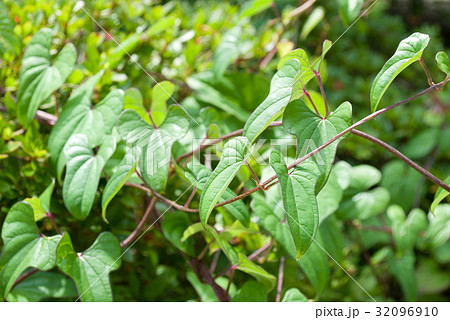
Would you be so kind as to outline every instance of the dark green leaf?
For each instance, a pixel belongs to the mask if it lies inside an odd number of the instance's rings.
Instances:
[[[194,242],[190,238],[183,242],[183,234],[185,230],[189,227],[189,222],[188,215],[184,212],[180,212],[176,211],[178,212],[167,213],[162,221],[161,226],[164,233],[168,240],[177,247],[177,248],[191,256],[195,256]]]

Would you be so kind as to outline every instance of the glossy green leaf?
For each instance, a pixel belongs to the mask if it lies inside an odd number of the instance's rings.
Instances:
[[[180,107],[173,105],[169,109],[166,117],[160,127],[156,129],[140,117],[136,111],[132,110],[127,110],[122,113],[117,122],[117,129],[123,140],[133,145],[141,150],[138,168],[146,183],[154,190],[158,192],[164,192],[168,178],[172,147],[175,141],[182,138],[188,130],[189,126],[189,120],[188,116]]]
[[[166,103],[171,97],[173,93],[175,88],[174,84],[169,81],[163,81],[156,84],[152,89],[152,93],[151,112],[152,118],[156,126],[160,126],[164,120],[167,114],[167,107]]]
[[[127,152],[119,165],[117,169],[108,181],[104,189],[102,196],[102,216],[106,223],[107,222],[106,215],[106,210],[109,203],[125,184],[134,172],[135,172],[140,154],[139,149],[135,148]]]
[[[14,25],[9,18],[7,8],[3,1],[4,0],[0,0],[0,53],[11,52],[18,54],[21,49],[21,42],[19,38],[14,31]]]
[[[185,172],[186,178],[199,190],[203,190],[209,177],[213,172],[200,163],[191,163],[187,165],[188,171]],[[224,206],[229,212],[245,226],[248,228],[250,220],[250,214],[247,207],[242,200],[238,200]],[[221,196],[217,202],[222,202],[230,199],[236,197],[236,195],[230,188],[226,188]]]
[[[39,106],[56,90],[63,84],[72,71],[76,61],[76,48],[71,44],[67,44],[58,55],[53,62],[51,61],[50,50],[52,39],[52,30],[43,28],[36,32],[28,44],[22,62],[22,66],[20,74],[19,85],[17,96],[17,105],[18,103],[17,115],[20,122],[26,128],[32,120]]]
[[[301,157],[325,143],[349,127],[352,123],[352,108],[350,102],[344,102],[324,120],[309,109],[305,103],[301,100],[294,100],[287,106],[283,116],[283,126],[287,132],[297,136],[297,158]],[[330,173],[334,159],[337,146],[343,139],[349,135],[348,133],[311,157],[309,161],[314,161],[320,169],[321,175],[316,186],[317,193],[324,185]]]
[[[240,41],[242,30],[240,26],[235,26],[224,34],[218,47],[214,53],[213,58],[213,65],[212,69],[214,74],[215,79],[220,79],[223,75],[230,64],[239,57],[240,49]]]
[[[116,146],[115,139],[111,136],[105,139],[104,143],[100,147],[97,153],[94,154],[86,136],[82,134],[75,134],[69,140],[64,148],[64,153],[66,158],[67,166],[63,188],[63,199],[66,206],[69,211],[76,219],[83,220],[88,216],[94,201],[103,167],[114,152]]]
[[[104,140],[106,136],[110,134],[119,114],[122,110],[124,102],[124,94],[122,90],[113,90],[93,108],[91,108],[91,98],[95,85],[103,73],[100,72],[86,81],[74,90],[65,104],[61,113],[57,121],[50,134],[48,146],[51,156],[51,162],[57,173],[58,178],[60,176],[65,165],[65,158],[63,152],[64,147],[69,139],[72,135],[81,133],[87,136],[90,146],[95,147],[101,144]]]
[[[299,289],[295,288],[291,288],[286,291],[281,302],[307,302],[308,300],[306,297]]]
[[[317,181],[320,175],[318,168],[313,162],[308,162],[296,167],[288,174],[288,170],[284,159],[278,150],[273,150],[270,156],[270,164],[274,169],[280,182],[284,207],[286,212],[287,218],[296,249],[296,258],[299,259],[306,251],[312,243],[318,229],[319,219],[315,190]]]
[[[342,20],[344,24],[348,26],[349,25],[357,18],[362,7],[364,3],[364,0],[338,0],[339,9],[339,13]]]
[[[32,197],[34,198],[28,198],[24,200],[29,203],[33,208],[34,213],[35,221],[38,221],[47,216],[47,215],[50,211],[50,207],[51,195],[52,195],[55,183],[55,179],[53,179],[51,183],[38,198]]]
[[[195,256],[195,252],[194,243],[192,239],[186,239],[186,241],[182,241],[184,232],[189,226],[189,219],[187,213],[179,211],[175,212],[167,213],[161,223],[161,226],[164,233],[168,240],[180,250],[186,253],[191,256]]]
[[[273,0],[251,0],[249,1],[248,1],[243,5],[241,10],[239,14],[239,19],[242,19],[247,17],[251,17],[271,7]]]
[[[55,265],[55,252],[57,244],[61,237],[60,235],[49,237],[44,236],[37,227],[34,218],[33,210],[31,206],[24,202],[20,202],[11,207],[5,219],[2,229],[2,238],[4,246],[0,261],[0,300],[3,300],[11,288],[15,281],[27,268],[32,267],[45,271],[52,269]]]
[[[401,41],[395,53],[386,63],[377,75],[372,84],[370,95],[371,106],[372,112],[375,112],[383,95],[392,82],[397,76],[400,73],[411,64],[417,61],[421,58],[423,52],[429,42],[429,37],[428,35],[416,32],[407,38]]]
[[[268,290],[268,291],[272,290],[276,283],[276,277],[270,274],[261,267],[256,264],[250,260],[244,255],[240,253],[238,253],[239,260],[236,269],[251,275],[257,280],[263,284]]]
[[[255,140],[272,121],[279,117],[291,98],[294,81],[300,70],[300,62],[295,59],[291,59],[282,66],[272,79],[269,93],[267,97],[255,110],[245,124],[243,134],[252,144]]]
[[[77,290],[73,281],[60,273],[48,272],[41,272],[39,271],[24,280],[15,286],[7,296],[8,302],[38,302],[45,298],[73,298],[78,296]]]
[[[121,252],[121,248],[118,240],[112,233],[104,232],[99,235],[94,243],[86,250],[82,252],[76,252],[73,247],[71,239],[67,232],[63,235],[56,249],[56,263],[58,267],[63,272],[73,279],[77,287],[80,300],[88,302],[105,302],[112,301],[112,293],[109,281],[109,273],[119,268],[121,262],[120,258]]]
[[[221,197],[234,177],[251,154],[250,149],[250,141],[245,137],[240,136],[229,140],[225,145],[222,151],[222,155],[219,163],[207,180],[202,193],[200,201],[200,218],[204,227],[206,227],[207,221],[215,205]]]
[[[300,38],[302,39],[306,39],[306,38],[313,29],[322,21],[325,16],[325,10],[323,7],[319,6],[313,10],[304,23],[300,34]]]
[[[450,75],[450,62],[448,56],[445,52],[441,51],[442,52],[438,52],[435,57],[437,64],[440,70],[448,75]]]
[[[449,194],[449,192],[445,190],[441,187],[438,187],[437,192],[436,190],[435,196],[430,208],[430,211],[434,214],[436,208]],[[448,185],[450,185],[450,175],[449,177],[443,181]]]

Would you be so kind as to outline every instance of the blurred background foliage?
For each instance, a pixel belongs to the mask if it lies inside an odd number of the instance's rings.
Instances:
[[[23,50],[34,33],[44,26],[54,31],[53,55],[67,42],[74,43],[78,52],[77,65],[64,86],[39,109],[53,114],[83,80],[103,69],[105,73],[95,88],[93,101],[98,103],[113,87],[125,90],[137,87],[148,110],[153,104],[155,82],[168,81],[174,84],[173,100],[180,102],[195,119],[211,117],[217,126],[217,136],[242,128],[248,116],[266,96],[280,57],[294,48],[304,48],[312,58],[320,55],[324,39],[331,39],[335,44],[327,55],[325,67],[325,89],[331,110],[347,99],[352,103],[354,122],[369,114],[369,92],[372,81],[384,63],[394,52],[400,40],[417,31],[429,34],[432,40],[423,57],[436,83],[444,78],[435,65],[433,54],[448,47],[450,35],[446,19],[431,19],[435,1],[378,1],[365,13],[373,1],[360,1],[362,17],[347,30],[356,17],[339,11],[339,1],[317,1],[277,0],[257,12],[252,12],[252,1],[122,1],[4,0],[0,7],[0,30],[14,30],[0,36],[0,204],[0,223],[13,203],[41,194],[52,181],[47,143],[51,127],[35,120],[25,132],[16,120],[15,101]],[[321,220],[319,243],[377,300],[448,300],[450,293],[450,204],[442,204],[434,216],[427,215],[437,187],[382,149],[352,135],[338,147],[337,161],[342,160],[319,197]],[[155,230],[147,233],[125,256],[121,268],[110,275],[115,301],[161,301],[212,300],[216,298],[210,287],[198,281],[183,257],[161,232]],[[362,126],[362,130],[387,142],[442,179],[450,172],[449,86],[441,92],[425,96],[386,113]],[[336,264],[314,244],[302,260],[286,259],[284,289],[297,288],[309,299],[351,301],[369,300],[367,296]],[[88,247],[100,231],[110,230],[123,240],[134,227],[136,218],[144,211],[147,199],[142,191],[126,187],[110,204],[107,225],[101,220],[100,193],[89,218],[80,223],[67,214],[58,188],[53,195],[51,205],[57,224],[70,231],[76,248],[81,251]],[[283,247],[265,231],[262,205],[277,216],[281,215],[268,197],[258,193],[254,198],[244,200],[248,207],[252,201],[254,231],[233,231],[233,221],[224,209],[215,213],[215,228],[230,228],[229,240],[237,252],[249,254],[269,241],[273,241],[271,253],[258,259],[269,273],[276,275]],[[418,63],[399,75],[381,102],[386,106],[411,96],[427,87],[427,78]],[[274,300],[276,292],[267,293],[244,274],[236,273],[230,292],[234,292],[235,300]],[[204,138],[209,126],[192,126],[185,142],[174,145],[175,156],[185,153],[189,138]],[[212,245],[207,255],[208,262],[217,264],[217,275],[228,267],[226,257]],[[231,186],[235,190],[253,187],[249,171],[243,168]],[[184,182],[171,178],[166,195],[172,199],[178,197],[186,186]],[[107,174],[123,157],[124,149],[119,147],[105,169]],[[282,128],[275,128],[265,133],[265,138],[287,137]],[[205,244],[202,235],[195,237],[195,251],[200,252]],[[264,176],[271,174],[267,168],[252,164],[258,174]],[[187,226],[199,219],[180,212]],[[50,222],[40,221],[41,230],[51,230]],[[220,275],[217,282],[226,287],[228,280]],[[319,93],[317,84],[313,81],[307,87]],[[267,157],[270,146],[266,145],[259,152]],[[276,188],[271,188],[275,199],[279,199]],[[107,181],[101,179],[100,191]],[[294,150],[289,150],[289,156],[295,157]],[[199,204],[196,196],[191,205]],[[187,201],[188,193],[179,202]],[[209,106],[208,112],[199,112]],[[115,41],[130,54],[126,54]]]

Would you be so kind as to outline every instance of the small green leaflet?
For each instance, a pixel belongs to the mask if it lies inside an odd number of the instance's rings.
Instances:
[[[10,19],[9,20],[8,12],[7,8],[3,1],[4,0],[0,0],[0,53],[11,52],[16,54],[20,53],[21,47],[21,41],[14,31],[14,25]]]
[[[47,215],[50,211],[50,203],[55,183],[55,179],[53,179],[51,183],[38,198],[34,197],[25,199],[25,201],[29,203],[33,208],[34,213],[35,221],[38,221],[47,216]]]
[[[38,302],[45,298],[71,298],[79,296],[73,281],[67,277],[59,273],[49,272],[43,272],[39,271],[19,283],[8,293],[7,298],[8,302]]]
[[[200,200],[200,218],[204,227],[206,227],[207,221],[215,205],[227,188],[230,183],[241,167],[251,154],[250,149],[250,141],[245,137],[241,136],[229,140],[225,145],[223,149],[221,158],[219,163],[206,182]]]
[[[314,9],[308,17],[306,21],[304,22],[302,30],[300,36],[300,38],[304,40],[309,34],[323,19],[325,15],[325,10],[323,7],[319,6]]]
[[[175,88],[174,84],[169,81],[163,81],[158,83],[152,88],[152,92],[151,113],[152,118],[156,126],[160,126],[164,119],[167,114],[167,107],[166,103],[171,97],[173,93]]]
[[[377,75],[372,84],[370,95],[371,106],[372,112],[375,112],[385,92],[395,78],[406,68],[411,64],[419,60],[421,57],[424,50],[427,46],[430,39],[428,35],[416,32],[409,37],[401,41],[395,53],[386,63]]]
[[[240,49],[240,41],[242,30],[240,26],[236,26],[228,31],[223,35],[220,43],[213,56],[213,65],[212,69],[216,80],[221,78],[224,74],[228,66],[235,60],[239,57]]]
[[[437,53],[435,58],[437,63],[440,70],[448,75],[450,75],[450,62],[448,56],[445,52],[442,51]]]
[[[37,31],[28,44],[22,61],[22,65],[17,96],[18,106],[17,115],[20,123],[26,128],[33,119],[36,112],[41,103],[45,100],[64,83],[68,76],[71,74],[76,61],[76,48],[71,44],[67,44],[61,51],[55,59],[53,63],[51,61],[50,50],[52,39],[52,30],[45,28]]]
[[[138,148],[134,148],[127,152],[119,165],[117,169],[108,181],[104,189],[102,196],[102,216],[105,222],[107,222],[106,215],[106,210],[109,203],[125,184],[132,174],[135,172],[140,154],[140,150]]]
[[[190,163],[187,167],[188,169],[185,173],[186,178],[199,190],[203,190],[208,179],[212,172],[211,170],[207,168],[203,165],[199,163]],[[248,227],[250,222],[250,214],[246,206],[242,200],[238,200],[224,206],[228,211],[246,227]],[[230,188],[226,188],[218,201],[220,202],[228,200],[236,196],[236,195]]]
[[[339,9],[339,13],[343,23],[348,26],[351,23],[357,18],[362,7],[364,3],[364,0],[338,0]]]
[[[271,7],[273,0],[252,0],[248,1],[243,5],[239,15],[239,20],[240,20],[247,17],[251,17]]]
[[[271,81],[270,91],[267,97],[256,109],[250,116],[245,125],[243,134],[252,144],[255,140],[272,121],[279,117],[286,106],[290,101],[293,89],[294,81],[300,70],[300,62],[295,59],[291,59],[284,64],[274,76]]]
[[[141,153],[138,167],[140,172],[146,183],[154,190],[158,192],[164,192],[168,178],[172,147],[174,142],[184,137],[189,127],[189,119],[186,113],[179,107],[174,105],[169,108],[166,117],[160,127],[156,129],[141,118],[139,114],[133,110],[125,110],[120,116],[117,122],[117,128],[119,133],[123,140],[140,149]]]
[[[305,162],[301,165],[295,167],[292,172],[288,174],[287,166],[281,154],[278,150],[273,150],[270,156],[270,163],[275,171],[280,182],[284,207],[289,225],[296,249],[296,255],[297,261],[306,251],[312,242],[318,230],[319,220],[315,190],[317,181],[320,175],[319,168],[312,162]]]
[[[306,297],[299,289],[295,288],[291,288],[286,291],[284,296],[281,302],[307,302],[308,300]]]
[[[124,110],[128,110],[129,109],[134,110],[139,113],[139,114],[147,123],[151,124],[151,121],[147,111],[143,104],[143,98],[141,93],[138,89],[134,88],[130,88],[125,91],[124,96]]]
[[[112,233],[104,232],[98,236],[96,240],[88,249],[83,252],[75,252],[72,243],[71,239],[68,233],[64,233],[56,249],[56,264],[62,271],[73,279],[78,289],[80,300],[88,302],[112,302],[113,298],[109,280],[109,273],[119,268],[121,263],[120,257],[121,253],[121,248],[118,240]]]
[[[59,178],[65,166],[65,160],[63,152],[63,148],[71,136],[78,133],[81,133],[87,136],[90,146],[93,147],[100,145],[104,140],[106,136],[110,134],[118,116],[122,110],[124,103],[124,95],[123,91],[118,89],[112,91],[93,108],[91,108],[91,97],[95,86],[104,72],[99,72],[74,90],[65,104],[61,113],[57,121],[50,134],[48,146],[51,156],[51,162]]]
[[[0,301],[4,299],[19,275],[29,267],[33,267],[44,271],[52,269],[55,265],[55,252],[57,244],[61,237],[60,235],[49,237],[44,236],[37,227],[34,218],[33,208],[27,203],[23,202],[19,202],[9,210],[2,228],[2,238],[4,245],[3,252],[0,261]]]
[[[76,219],[83,220],[88,216],[94,201],[100,177],[104,166],[115,150],[116,144],[114,138],[110,136],[106,138],[104,142],[100,147],[96,155],[94,154],[86,136],[82,134],[75,134],[69,140],[64,148],[64,152],[67,164],[67,168],[63,188],[63,199],[66,206],[69,211]]]
[[[434,214],[436,208],[442,201],[444,199],[449,195],[449,192],[445,190],[441,187],[439,187],[436,192],[435,195],[435,196],[430,208],[430,211]],[[448,185],[450,184],[450,176],[445,179],[444,182],[445,183]]]
[[[301,100],[294,100],[287,106],[283,116],[283,126],[287,132],[296,135],[298,144],[297,151],[297,159],[325,143],[347,128],[352,124],[351,111],[352,108],[350,102],[344,102],[334,111],[327,118],[323,119],[315,113]],[[324,186],[331,170],[334,159],[337,146],[343,139],[349,135],[348,133],[311,157],[308,161],[314,161],[318,166],[322,174],[316,186],[316,194]]]

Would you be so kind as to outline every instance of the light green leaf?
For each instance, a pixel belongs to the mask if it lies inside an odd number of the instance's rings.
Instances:
[[[117,169],[108,181],[104,189],[102,197],[102,216],[106,223],[107,222],[106,215],[106,210],[109,203],[125,184],[133,173],[135,172],[140,154],[139,149],[134,148],[127,152],[119,165]]]
[[[325,10],[323,7],[319,6],[313,10],[304,23],[303,26],[300,36],[300,38],[304,40],[315,27],[322,21],[325,16]]]
[[[55,179],[53,179],[51,183],[38,198],[32,197],[34,198],[26,198],[24,201],[28,202],[33,208],[34,213],[35,221],[38,221],[47,216],[47,215],[50,211],[50,207],[51,195],[52,195],[55,183]]]
[[[123,41],[118,46],[114,46],[114,48],[111,53],[107,55],[107,59],[101,64],[104,64],[104,69],[115,69],[120,63],[124,61],[125,54],[126,55],[132,54],[135,49],[143,42],[143,36],[139,33],[134,33],[127,38]]]
[[[425,238],[427,242],[432,248],[436,248],[445,244],[450,238],[450,204],[441,204],[436,207],[435,211],[435,215],[429,214],[428,217],[430,223],[428,228],[426,232]]]
[[[327,217],[333,214],[338,208],[343,198],[343,190],[339,182],[337,174],[335,172],[335,168],[333,168],[327,181],[323,189],[319,193],[317,197],[318,207],[320,214],[320,223],[324,221]]]
[[[168,17],[163,17],[160,19],[156,20],[156,22],[151,25],[148,30],[147,30],[145,35],[147,39],[150,39],[156,35],[157,35],[166,30],[172,30],[172,28],[175,24],[176,22],[176,18],[172,16],[166,16]]]
[[[165,189],[168,177],[172,146],[175,141],[181,139],[187,133],[189,126],[189,119],[186,113],[180,107],[173,105],[169,109],[166,117],[160,127],[156,129],[140,117],[136,111],[132,110],[127,110],[122,113],[117,122],[117,129],[123,140],[140,149],[141,151],[138,168],[146,183],[154,190],[162,193]]]
[[[224,34],[218,47],[214,53],[213,58],[213,65],[212,69],[216,80],[220,79],[223,75],[230,64],[239,57],[240,49],[240,41],[242,30],[240,26],[236,26],[231,29]]]
[[[286,291],[284,296],[281,302],[307,302],[308,300],[306,297],[299,289],[295,288],[291,288]]]
[[[317,243],[312,243],[309,249],[301,259],[297,261],[298,264],[306,275],[313,287],[316,292],[316,295],[319,296],[327,287],[330,280],[330,269],[328,261],[328,256]],[[320,233],[317,238],[317,242],[320,243]]]
[[[151,112],[152,118],[156,126],[160,126],[167,114],[167,107],[166,103],[171,97],[173,93],[175,88],[174,84],[169,81],[164,81],[156,84],[152,89],[152,93]]]
[[[252,144],[255,140],[272,121],[279,117],[291,98],[293,88],[294,80],[300,69],[300,62],[294,58],[283,64],[283,65],[280,69],[274,76],[271,81],[270,91],[267,97],[256,109],[250,116],[245,125],[243,134]]]
[[[351,198],[343,202],[338,210],[338,214],[341,219],[349,220],[354,219],[361,219],[363,220],[368,219],[382,213],[386,209],[389,204],[390,199],[390,195],[388,190],[382,187],[378,187],[368,191],[358,193]]]
[[[448,56],[445,52],[441,51],[442,52],[438,52],[435,57],[437,63],[440,70],[448,75],[450,75],[450,62]]]
[[[187,179],[199,190],[203,190],[209,177],[213,172],[200,163],[190,163],[187,167],[188,169],[185,173]],[[238,200],[224,206],[229,212],[245,226],[248,227],[250,222],[250,214],[246,206],[242,200]],[[236,197],[236,194],[230,189],[227,187],[221,196],[218,201],[222,202],[230,199]]]
[[[21,42],[19,38],[14,31],[14,25],[10,19],[9,20],[8,12],[7,8],[3,1],[4,0],[0,0],[0,53],[11,52],[19,55],[21,48]]]
[[[2,229],[2,238],[4,245],[3,252],[0,261],[0,300],[3,300],[20,274],[28,268],[33,267],[44,271],[52,269],[55,265],[55,257],[54,253],[56,249],[57,243],[61,238],[60,234],[50,237],[44,236],[37,227],[34,218],[33,210],[31,206],[23,201],[12,206],[5,219]]]
[[[92,149],[89,145],[87,137],[82,134],[75,134],[69,140],[64,148],[64,152],[67,164],[67,168],[63,188],[63,199],[66,206],[69,211],[76,219],[83,220],[88,216],[94,201],[103,167],[114,152],[116,146],[115,139],[111,136],[106,138],[96,154],[93,153]]]
[[[287,106],[283,116],[283,126],[287,132],[297,136],[297,158],[301,157],[325,143],[347,128],[352,124],[352,120],[351,116],[352,108],[350,102],[344,102],[333,112],[328,117],[324,119],[320,117],[308,108],[306,104],[301,100],[294,100]],[[349,135],[348,133],[311,157],[309,161],[314,161],[320,169],[321,175],[316,186],[316,194],[323,187],[330,173],[334,159],[337,146],[343,139]]]
[[[409,253],[405,255],[396,256],[391,252],[388,260],[389,270],[399,283],[406,301],[417,301],[417,284],[415,268],[415,258],[414,253]]]
[[[441,187],[438,187],[437,192],[436,190],[435,196],[430,208],[430,211],[434,214],[436,208],[449,194],[449,192],[445,190]],[[443,181],[448,185],[450,185],[450,175],[449,177]]]
[[[349,184],[348,186],[349,192],[354,191],[358,192],[367,190],[369,189],[381,181],[382,175],[380,171],[376,168],[372,166],[362,164],[364,165],[358,165],[350,168],[350,174],[348,175],[349,179]]]
[[[26,128],[33,119],[36,112],[41,103],[63,84],[72,71],[76,60],[76,48],[71,44],[67,44],[61,51],[52,63],[51,61],[50,50],[52,39],[52,30],[44,28],[37,31],[28,44],[22,61],[17,98],[18,109],[17,114],[20,123]]]
[[[183,242],[185,241],[192,236],[197,233],[198,233],[205,230],[204,229],[201,223],[197,223],[190,225],[183,233],[183,235],[181,241]]]
[[[112,233],[104,232],[98,236],[96,240],[88,249],[83,252],[76,252],[73,247],[71,239],[67,232],[63,235],[56,249],[56,264],[62,271],[74,280],[78,290],[81,301],[92,302],[112,302],[112,293],[109,281],[109,273],[119,268],[121,263],[120,257],[121,253],[121,248],[118,240]]]
[[[80,133],[86,135],[90,146],[93,147],[100,145],[104,140],[106,136],[110,134],[118,116],[123,108],[124,100],[124,94],[122,90],[113,90],[101,101],[93,108],[91,108],[91,98],[95,85],[104,72],[99,72],[74,90],[65,104],[61,113],[57,121],[50,134],[48,146],[51,156],[51,161],[52,165],[56,170],[58,178],[61,174],[65,165],[65,158],[63,152],[64,146],[72,135]]]
[[[252,276],[266,287],[268,291],[272,290],[276,283],[276,277],[268,273],[261,267],[256,264],[250,260],[244,255],[240,253],[238,253],[239,260],[236,269],[251,275]]]
[[[219,163],[206,182],[200,200],[200,218],[204,227],[206,227],[207,221],[215,205],[225,191],[228,186],[243,164],[251,154],[250,149],[250,141],[245,137],[240,136],[229,140],[225,145],[223,149],[221,158]]]
[[[272,0],[250,0],[252,1],[247,1],[242,7],[240,11],[239,17],[239,21],[240,20],[247,17],[251,17],[271,7],[271,6],[273,2]]]
[[[348,26],[351,23],[357,18],[362,7],[364,3],[364,0],[340,0],[338,1],[339,9],[339,13],[343,23]]]
[[[307,251],[315,236],[318,228],[319,220],[315,189],[317,180],[320,175],[319,168],[312,162],[308,162],[294,168],[292,172],[288,175],[288,170],[284,159],[278,150],[273,150],[270,156],[270,163],[276,172],[279,180],[282,193],[283,202],[289,225],[296,248],[296,256],[297,260]]]
[[[62,274],[51,272],[41,272],[39,271],[24,280],[15,286],[7,296],[8,302],[38,302],[45,298],[69,298],[76,297],[78,294],[73,281]]]
[[[395,53],[386,63],[373,81],[370,94],[371,106],[372,112],[375,112],[383,95],[392,82],[397,76],[400,73],[411,64],[417,61],[421,58],[423,52],[429,42],[429,36],[418,32],[411,35],[411,36],[401,41]]]
[[[125,91],[124,96],[124,110],[128,110],[129,109],[134,110],[139,113],[139,114],[147,123],[151,124],[151,121],[146,109],[145,108],[143,104],[143,98],[141,93],[138,89],[134,88],[130,88]]]
[[[183,236],[184,232],[189,226],[189,220],[188,215],[184,212],[178,211],[164,215],[161,225],[163,231],[167,239],[180,250],[186,253],[191,256],[195,256],[194,242],[190,239],[185,239],[188,241],[183,241]]]

